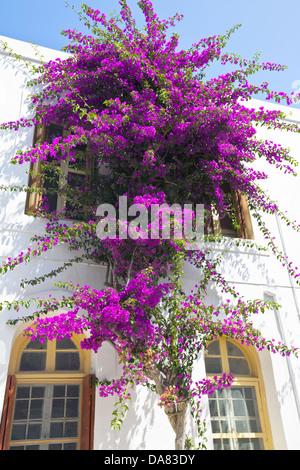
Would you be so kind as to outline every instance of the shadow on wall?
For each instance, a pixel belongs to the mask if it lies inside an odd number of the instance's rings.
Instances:
[[[2,53],[0,54],[1,74],[0,103],[0,124],[16,121],[22,118],[31,118],[33,115],[29,107],[28,95],[31,90],[27,87],[27,83],[30,78],[28,71],[24,64]],[[29,163],[19,164],[14,165],[10,163],[12,158],[16,156],[18,150],[24,150],[32,145],[34,128],[25,127],[18,130],[0,130],[0,186],[15,185],[27,185],[28,181],[28,174],[25,170],[29,168]],[[1,206],[0,226],[10,223],[17,224],[24,213],[26,194],[22,192],[13,192],[0,190]]]
[[[234,287],[237,293],[244,295],[243,289],[243,285],[258,287],[275,285],[276,281],[270,255],[264,253],[257,253],[256,249],[240,250],[228,249],[224,243],[224,254],[221,262],[216,268],[217,273],[221,274],[231,287]],[[195,290],[194,287],[202,278],[203,274],[202,270],[187,264],[184,271],[184,283],[188,291]],[[209,282],[207,290],[207,296],[209,302],[217,305],[223,302],[225,297],[229,298],[230,294],[221,293],[221,288],[216,286],[216,282]],[[212,250],[211,255],[212,259],[220,254],[222,246],[217,250]],[[259,298],[256,292],[254,298]]]
[[[11,159],[15,156],[18,149],[27,148],[32,144],[32,136],[33,130],[29,131],[23,129],[17,132],[13,131],[0,131],[0,145],[1,151],[0,158],[0,202],[1,206],[0,219],[0,227],[4,227],[9,224],[19,229],[24,223],[24,221],[28,226],[32,219],[24,215],[25,208],[26,196],[26,192],[21,191],[17,188],[28,184],[28,175],[29,163],[17,164],[12,164]],[[4,188],[10,186],[15,187],[16,189],[12,191]]]
[[[132,399],[125,402],[129,409],[124,418],[120,430],[115,430],[111,428],[111,422],[114,417],[113,412],[117,409],[115,405],[118,400],[118,396],[116,395],[105,397],[100,397],[96,386],[95,430],[95,450],[119,450],[174,449],[174,434],[166,416],[163,410],[158,407],[159,396],[150,391],[146,386],[139,385],[129,390]],[[113,380],[121,376],[122,372],[122,366],[120,363],[119,357],[113,347],[108,343],[104,343],[97,353],[92,355],[92,369],[96,376],[100,380]]]
[[[175,436],[166,416],[163,410],[158,407],[158,401],[159,397],[140,385],[131,391],[131,399],[127,403],[129,410],[124,419],[120,430],[111,430],[112,413],[115,409],[114,405],[117,401],[118,397],[98,398],[98,405],[95,411],[99,414],[95,442],[95,450],[144,450],[148,449],[155,450],[161,450],[174,449],[174,442]]]

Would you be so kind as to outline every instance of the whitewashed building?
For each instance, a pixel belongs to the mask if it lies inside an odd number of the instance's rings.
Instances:
[[[111,347],[106,344],[95,356],[77,349],[80,340],[74,339],[74,343],[48,344],[47,349],[35,350],[21,334],[25,325],[21,322],[14,326],[6,324],[8,320],[31,313],[4,309],[0,314],[0,416],[2,412],[0,449],[76,449],[113,450],[170,450],[174,448],[174,435],[166,417],[157,404],[157,399],[142,387],[134,391],[128,414],[120,431],[109,429],[115,398],[100,398],[89,384],[89,377],[94,374],[100,379],[111,379],[117,376],[120,369],[119,361]],[[226,397],[220,393],[209,400],[203,399],[202,415],[207,424],[207,449],[265,449],[300,450],[300,361],[294,357],[283,358],[265,351],[259,352],[222,339],[211,344],[207,351],[206,368],[203,354],[199,359],[195,374],[200,380],[207,373],[217,373],[232,367],[236,373],[236,381]],[[246,299],[263,298],[274,300],[281,305],[280,310],[258,315],[253,320],[264,336],[284,341],[293,346],[300,346],[300,291],[284,267],[269,253],[252,248],[228,247],[225,242],[217,250],[227,249],[222,266],[222,273]],[[25,214],[26,192],[0,191],[0,262],[17,255],[30,245],[30,237],[44,232],[45,222]],[[20,288],[21,279],[37,277],[59,267],[71,255],[63,246],[18,267],[0,278],[0,301],[60,296],[62,292],[54,287],[51,278],[40,286]],[[29,116],[27,97],[28,72],[24,65],[5,52],[0,52],[0,123],[6,122]],[[0,185],[28,185],[28,169],[26,165],[11,165],[10,160],[18,150],[33,144],[33,129],[26,128],[18,131],[0,131]],[[271,177],[262,184],[292,219],[300,221],[300,191],[299,178],[283,174],[259,161],[257,167],[267,171]],[[288,228],[275,216],[266,216],[266,222],[280,248],[296,265],[300,266],[299,234]],[[60,276],[60,280],[69,280],[101,289],[105,280],[106,267],[91,263],[79,263]],[[300,134],[257,129],[259,136],[290,148],[294,158],[300,160]],[[18,54],[38,64],[39,60],[32,45],[0,36]],[[191,289],[197,277],[196,270],[186,269],[184,282],[187,289]],[[63,53],[39,47],[45,61],[65,56]],[[252,220],[254,239],[258,244],[266,243],[254,220]],[[217,303],[225,299],[212,286],[209,301]],[[300,124],[300,110],[290,108],[290,120]],[[283,107],[254,100],[253,106],[278,109]],[[56,368],[58,357],[62,365]],[[70,365],[69,369],[64,367],[65,361]],[[191,435],[195,432],[191,423]]]

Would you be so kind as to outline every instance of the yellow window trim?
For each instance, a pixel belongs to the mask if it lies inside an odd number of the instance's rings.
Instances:
[[[238,438],[261,437],[264,442],[264,446],[265,450],[274,450],[271,428],[269,418],[265,388],[258,354],[254,347],[241,344],[237,341],[223,337],[219,337],[207,343],[207,346],[214,341],[218,340],[220,344],[220,349],[223,372],[229,374],[229,365],[227,353],[226,342],[227,341],[231,342],[241,350],[244,354],[249,366],[250,374],[236,376],[231,386],[254,386],[255,388],[258,409],[262,432],[260,433],[236,433],[232,434],[228,433],[224,434],[220,433],[214,433],[212,437],[221,438],[235,437]],[[211,378],[217,374],[207,374],[207,378]]]
[[[91,355],[89,351],[81,349],[80,344],[84,337],[84,335],[74,335],[72,339],[78,350],[80,359],[81,369],[78,371],[55,371],[55,350],[56,340],[52,341],[48,340],[47,359],[46,367],[45,371],[39,372],[29,371],[23,372],[19,372],[19,366],[22,354],[24,350],[30,342],[31,340],[25,337],[22,332],[16,339],[11,352],[8,374],[13,374],[17,377],[32,376],[37,377],[46,375],[50,377],[49,373],[53,377],[66,377],[83,376],[89,374],[91,369]]]

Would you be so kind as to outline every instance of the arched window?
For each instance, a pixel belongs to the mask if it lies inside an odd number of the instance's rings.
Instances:
[[[92,445],[92,436],[94,397],[94,388],[90,374],[90,353],[80,349],[81,338],[77,337],[66,339],[41,342],[37,340],[33,341],[26,339],[22,335],[17,339],[12,352],[1,426],[2,448],[9,450],[69,450],[90,449]]]
[[[236,378],[230,388],[222,388],[209,397],[209,404],[214,450],[265,450],[272,449],[272,441],[266,406],[265,393],[257,355],[253,347],[244,347],[238,343],[222,337],[209,343],[205,355],[205,364],[207,376],[214,376],[219,374],[232,372]]]

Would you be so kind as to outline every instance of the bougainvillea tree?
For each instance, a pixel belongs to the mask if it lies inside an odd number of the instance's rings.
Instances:
[[[135,218],[144,211],[165,204],[189,205],[185,215],[193,221],[197,204],[203,204],[205,225],[209,226],[212,211],[218,211],[220,218],[228,216],[237,224],[234,206],[226,188],[246,195],[251,210],[267,240],[268,247],[282,262],[286,261],[289,272],[297,279],[297,270],[278,250],[261,216],[262,212],[277,213],[287,222],[286,216],[258,185],[268,175],[254,169],[253,162],[260,158],[286,172],[293,173],[294,162],[288,151],[275,144],[257,139],[255,127],[258,123],[273,128],[299,131],[296,127],[283,124],[281,111],[253,110],[247,101],[258,93],[265,93],[267,99],[290,101],[286,94],[270,92],[267,83],[253,87],[247,80],[257,70],[283,70],[281,65],[244,60],[223,50],[235,27],[225,35],[202,39],[188,50],[180,50],[178,36],[168,32],[182,16],[162,20],[157,17],[149,0],[138,1],[145,18],[144,30],[138,29],[125,0],[120,0],[120,15],[109,18],[83,4],[80,15],[89,31],[85,34],[70,29],[62,33],[71,40],[66,49],[71,56],[42,64],[30,84],[39,90],[31,95],[34,118],[2,124],[2,129],[49,125],[54,122],[69,131],[19,152],[11,162],[17,164],[32,164],[31,173],[38,171],[42,186],[19,189],[43,194],[35,216],[47,219],[45,234],[33,237],[31,246],[16,257],[8,259],[0,268],[2,274],[64,243],[77,254],[59,268],[43,276],[22,281],[22,286],[39,284],[85,259],[108,266],[106,283],[97,289],[71,282],[56,285],[74,290],[70,297],[7,302],[2,305],[16,310],[36,304],[36,313],[16,320],[32,320],[25,332],[33,339],[59,339],[83,332],[86,336],[80,347],[96,352],[108,341],[116,350],[123,364],[123,373],[113,381],[98,382],[100,396],[116,395],[118,404],[113,425],[118,427],[122,419],[131,387],[145,386],[158,395],[158,404],[165,412],[175,433],[175,449],[184,449],[187,444],[186,415],[191,411],[202,434],[199,413],[202,395],[213,393],[217,388],[230,386],[234,378],[232,374],[193,380],[193,368],[200,352],[209,341],[222,335],[259,349],[265,348],[283,355],[295,353],[295,348],[264,338],[253,325],[251,315],[275,305],[261,300],[246,301],[226,281],[218,270],[220,258],[213,256],[213,243],[220,242],[220,237],[209,233],[204,235],[202,245],[190,249],[188,236],[176,237],[176,217],[169,237],[162,237],[163,216],[153,232],[153,220]],[[67,158],[77,169],[87,165],[88,179],[58,183],[61,165]],[[199,280],[193,291],[186,294],[181,283],[183,268],[187,262],[198,268]],[[213,282],[229,298],[224,304],[210,305],[206,300],[207,288]],[[205,70],[214,60],[230,66],[233,71],[205,81]],[[121,224],[118,215],[107,216],[106,203],[120,212],[122,200],[137,210]],[[62,213],[50,206],[52,194],[62,195],[66,204]],[[68,313],[58,313],[61,307],[67,307]],[[110,234],[110,224],[116,229]]]

